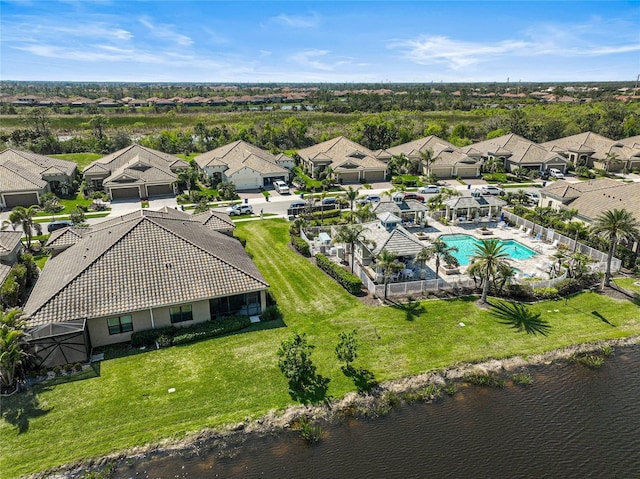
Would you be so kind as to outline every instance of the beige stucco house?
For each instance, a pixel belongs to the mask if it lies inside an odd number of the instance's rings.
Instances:
[[[65,195],[71,191],[77,171],[77,167],[75,163],[29,152],[12,149],[7,149],[0,153],[0,207],[11,208],[18,206],[28,206],[40,204],[40,196],[46,192],[50,192],[60,195]]]
[[[290,171],[293,166],[293,160],[284,154],[276,155],[243,141],[237,141],[197,156],[195,160],[198,165],[207,176],[218,181],[233,183],[238,191],[257,189],[261,187],[269,186],[276,180],[288,181],[290,177]]]
[[[376,158],[373,152],[367,148],[341,136],[298,151],[301,166],[304,172],[311,177],[317,179],[328,166],[332,169],[336,180],[341,183],[367,183],[384,181],[387,169],[386,163]]]
[[[176,191],[177,172],[181,169],[188,168],[188,163],[178,157],[138,145],[132,145],[110,154],[93,162],[83,170],[85,180],[91,183],[96,190],[104,189],[112,200],[127,199],[145,199],[156,196],[174,195]]]
[[[216,229],[229,230],[228,222],[214,220],[209,216],[191,216],[177,210],[168,208],[160,211],[141,210],[91,227],[89,231],[75,232],[77,240],[48,261],[24,308],[30,330],[32,347],[43,364],[50,365],[86,360],[94,347],[129,341],[133,332],[172,325],[182,327],[232,314],[257,315],[266,307],[267,283],[237,239]]]
[[[430,154],[432,159],[429,165],[424,162],[421,165],[421,174],[426,175],[433,174],[439,178],[450,178],[454,177],[469,178],[475,178],[480,176],[482,163],[481,159],[469,155],[454,145],[435,136],[431,135],[427,137],[376,152],[380,160],[387,161],[395,156],[405,155],[409,160],[420,161],[424,154]]]

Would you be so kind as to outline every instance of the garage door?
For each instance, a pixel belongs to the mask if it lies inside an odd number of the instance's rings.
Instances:
[[[171,196],[174,194],[172,186],[169,184],[165,185],[151,185],[147,186],[148,197],[155,196]]]
[[[478,172],[478,168],[476,167],[459,167],[457,170],[458,175],[463,178],[474,178],[476,177]]]
[[[340,172],[339,175],[339,179],[344,183],[355,183],[359,181],[359,176],[358,172]]]
[[[111,188],[111,195],[113,200],[122,199],[140,199],[139,188],[137,187],[131,187],[127,188]]]
[[[33,205],[38,205],[38,197],[36,193],[24,193],[22,194],[5,194],[4,198],[7,208],[11,208],[17,206],[23,206],[27,207]]]
[[[365,181],[368,182],[376,182],[383,181],[385,180],[384,175],[384,171],[368,171],[366,172],[365,173]]]
[[[451,168],[437,168],[431,167],[432,172],[438,177],[441,178],[448,178],[452,177],[451,170]]]

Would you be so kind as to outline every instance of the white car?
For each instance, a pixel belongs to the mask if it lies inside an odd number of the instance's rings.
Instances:
[[[358,203],[362,205],[367,204],[379,203],[381,201],[381,197],[379,195],[371,194],[373,195],[368,195],[365,197],[359,200]]]
[[[418,188],[417,193],[422,194],[435,194],[440,193],[440,187],[437,185],[429,185]]]
[[[253,214],[253,209],[251,205],[247,204],[236,204],[226,209],[226,213],[230,216],[238,215]]]
[[[540,199],[540,195],[538,193],[534,192],[528,192],[524,195],[526,195],[527,201],[531,204],[539,204]]]
[[[496,195],[501,196],[505,194],[504,190],[495,186],[491,185],[485,185],[487,186],[482,186],[481,190],[481,194],[484,195]]]
[[[557,179],[564,179],[565,177],[565,175],[559,170],[554,168],[550,168],[549,171],[550,176]]]
[[[290,190],[289,187],[285,181],[279,180],[273,183],[275,190],[281,194],[290,194]]]

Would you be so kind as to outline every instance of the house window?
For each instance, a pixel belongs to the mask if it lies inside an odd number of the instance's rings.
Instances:
[[[170,315],[171,323],[175,323],[187,321],[191,321],[193,318],[192,309],[192,305],[186,305],[184,306],[174,307],[170,308]]]
[[[127,332],[133,331],[132,317],[129,315],[125,316],[117,317],[107,319],[108,330],[110,335],[119,334]]]

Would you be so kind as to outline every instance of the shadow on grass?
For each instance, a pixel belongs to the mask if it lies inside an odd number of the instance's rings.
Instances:
[[[599,319],[603,322],[613,327],[615,327],[615,325],[613,324],[603,316],[597,311],[593,311],[590,313]]]
[[[51,408],[45,409],[40,406],[38,397],[38,393],[47,389],[43,387],[37,386],[15,394],[7,398],[2,398],[2,416],[3,420],[17,428],[20,435],[28,431],[31,420],[45,415],[51,411]]]
[[[359,393],[364,393],[369,392],[379,384],[372,372],[364,368],[355,368],[350,365],[341,368],[346,377],[351,378]]]
[[[407,303],[402,303],[391,301],[389,301],[394,309],[397,309],[405,313],[405,319],[408,321],[412,321],[425,312],[426,310],[425,306],[421,302],[411,301]]]
[[[71,374],[63,374],[44,380],[43,383],[46,386],[53,386],[83,380],[95,378],[100,376],[100,362],[92,362],[89,367],[79,372],[75,372]]]
[[[318,374],[313,377],[305,380],[304,384],[297,387],[290,383],[289,386],[289,394],[293,400],[306,404],[314,404],[325,400],[330,379]]]

